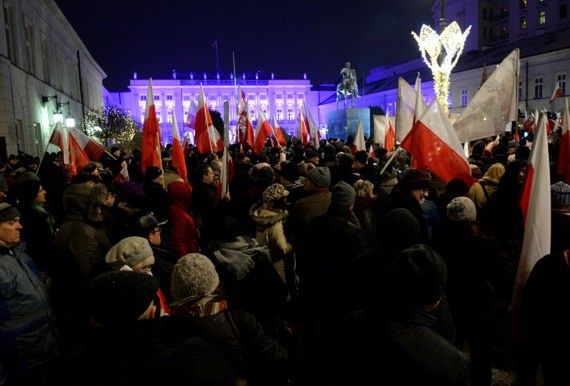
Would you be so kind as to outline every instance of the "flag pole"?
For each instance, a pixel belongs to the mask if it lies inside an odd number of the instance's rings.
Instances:
[[[392,154],[384,166],[381,170],[379,174],[381,176],[394,159],[397,154],[401,149],[401,147],[398,147]]]

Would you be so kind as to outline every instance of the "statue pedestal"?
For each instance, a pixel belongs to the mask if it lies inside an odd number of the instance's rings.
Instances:
[[[331,111],[327,115],[327,138],[338,138],[344,141],[350,135],[355,136],[359,123],[362,123],[364,135],[366,138],[370,138],[372,117],[370,108],[348,108]],[[340,105],[343,102],[339,102]]]

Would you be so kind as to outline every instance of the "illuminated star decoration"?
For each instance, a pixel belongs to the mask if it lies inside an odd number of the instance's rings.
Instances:
[[[448,111],[448,98],[450,78],[450,74],[457,62],[463,50],[465,41],[470,31],[471,27],[470,25],[463,34],[457,22],[452,22],[438,35],[430,26],[423,25],[418,36],[414,31],[412,34],[418,44],[423,59],[427,66],[431,69],[434,80],[434,90],[437,98],[443,108]]]

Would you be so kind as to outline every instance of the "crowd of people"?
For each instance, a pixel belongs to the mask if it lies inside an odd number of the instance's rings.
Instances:
[[[45,154],[42,160],[23,154],[9,157],[0,170],[0,385],[132,385],[183,382],[202,385],[492,385],[496,368],[516,374],[516,385],[568,385],[570,381],[565,369],[570,317],[567,298],[570,284],[570,186],[552,176],[553,252],[539,261],[526,286],[518,319],[514,321],[509,308],[524,230],[519,202],[530,148],[505,134],[498,140],[482,140],[471,144],[472,183],[457,179],[444,183],[426,170],[414,169],[406,152],[401,150],[390,161],[386,150],[376,145],[374,152],[356,151],[350,140],[322,140],[318,149],[293,140],[284,148],[266,147],[263,154],[255,154],[240,144],[230,146],[232,161],[228,164],[229,192],[222,195],[221,161],[216,154],[198,154],[191,146],[186,152],[188,176],[180,176],[170,163],[170,146],[162,150],[162,166],[140,167],[140,151],[125,153],[118,145],[71,177],[61,165],[61,154]]]

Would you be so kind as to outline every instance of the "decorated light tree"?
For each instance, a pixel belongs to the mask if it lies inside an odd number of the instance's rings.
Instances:
[[[470,32],[471,26],[469,26],[463,33],[456,22],[452,22],[438,35],[430,26],[423,25],[418,36],[414,31],[412,34],[417,42],[423,59],[427,66],[431,69],[434,81],[434,90],[437,98],[441,106],[448,112],[448,99],[451,71],[455,66],[463,50],[466,39]]]
[[[97,139],[106,146],[128,142],[132,140],[136,133],[140,131],[140,127],[133,119],[129,112],[117,106],[105,106],[102,108],[88,111],[82,126],[83,130],[89,135]]]

